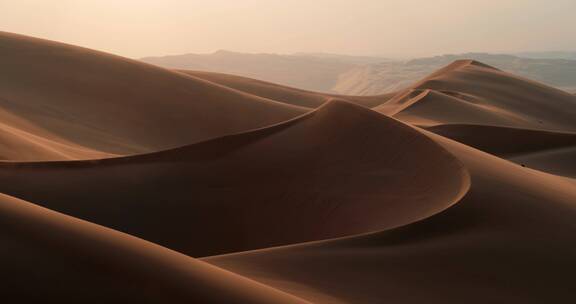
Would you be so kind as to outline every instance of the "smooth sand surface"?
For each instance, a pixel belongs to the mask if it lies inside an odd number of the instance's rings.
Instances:
[[[428,216],[448,207],[464,194],[468,186],[468,174],[458,161],[428,138],[410,127],[368,109],[342,101],[332,101],[315,111],[294,120],[268,128],[218,139],[165,152],[97,161],[0,164],[0,191],[36,202],[55,210],[132,234],[194,256],[203,256],[375,231],[403,225]]]
[[[3,299],[11,303],[225,303],[575,303],[573,282],[576,260],[576,96],[518,77],[472,60],[457,61],[408,88],[389,96],[358,97],[321,94],[231,75],[190,71],[173,71],[82,48],[0,32],[0,194],[0,268]]]
[[[50,302],[67,303],[221,303],[243,302],[248,303],[308,303],[295,297],[165,248],[113,230],[61,214],[6,195],[0,195],[0,215],[2,248],[0,255],[2,266],[2,298],[12,303]]]
[[[565,92],[530,80],[515,76],[475,61],[467,60],[460,60],[434,73],[406,90],[400,92],[386,103],[375,108],[375,110],[417,125],[462,124],[481,124],[534,129],[553,130],[565,130],[576,131],[576,113],[574,96]]]
[[[68,45],[8,33],[0,32],[0,118],[6,112],[23,120],[14,122],[8,127],[38,137],[35,146],[42,146],[42,140],[52,141],[56,144],[72,144],[102,153],[127,154],[150,152],[184,145],[215,137],[277,123],[304,113],[306,109],[259,97],[179,73],[120,57]],[[34,160],[47,159],[41,153],[36,157],[14,157],[9,160]],[[0,127],[0,134],[4,135],[10,132]],[[51,153],[55,147],[46,147],[47,153]],[[95,158],[87,154],[82,158]],[[13,149],[20,149],[15,144]]]
[[[207,258],[205,261],[315,302],[320,302],[323,296],[327,295],[345,303],[559,303],[574,299],[571,279],[576,268],[574,242],[576,238],[576,184],[572,181],[528,169],[440,137],[429,135],[461,159],[472,175],[471,188],[462,200],[447,210],[420,222],[383,232],[348,238]]]

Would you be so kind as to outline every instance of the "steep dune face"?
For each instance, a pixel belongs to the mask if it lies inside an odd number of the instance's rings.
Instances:
[[[0,253],[0,266],[2,270],[3,299],[20,303],[36,303],[56,301],[60,303],[159,303],[163,302],[180,303],[188,302],[195,303],[308,303],[297,298],[167,249],[122,233],[83,221],[4,195],[0,195],[0,232],[2,249]]]
[[[0,191],[40,203],[47,207],[144,238],[194,256],[201,256],[375,231],[403,225],[437,213],[458,200],[466,191],[468,183],[467,173],[453,157],[414,129],[370,110],[342,101],[333,101],[314,112],[280,125],[160,153],[98,161],[77,162],[5,164],[0,167]]]
[[[406,91],[399,93],[397,97],[390,99],[391,104],[385,103],[375,109],[384,113],[393,112],[395,116],[405,115],[407,121],[424,125],[433,125],[447,123],[479,123],[491,125],[525,128],[534,128],[548,130],[568,130],[572,131],[576,129],[576,99],[570,94],[541,84],[506,73],[475,61],[465,60],[456,62],[432,74]],[[411,102],[405,100],[399,104],[412,103],[411,107],[395,109],[399,107],[393,102],[412,97],[419,97]],[[424,96],[409,94],[410,90],[430,92]],[[403,109],[408,111],[403,115]]]
[[[301,114],[305,109],[262,98],[174,72],[123,58],[63,44],[7,33],[0,33],[0,66],[3,72],[0,76],[0,109],[26,121],[8,126],[23,133],[29,133],[60,144],[78,146],[103,153],[124,154],[147,152],[179,146],[227,134],[260,127],[279,122]],[[36,133],[37,128],[54,135],[46,139],[45,134]]]
[[[423,221],[388,231],[362,236],[205,258],[206,261],[310,300],[320,302],[322,297],[329,296],[336,299],[335,303],[377,303],[383,300],[395,303],[488,303],[492,302],[523,303],[563,302],[574,298],[571,286],[571,278],[576,268],[574,244],[576,237],[576,188],[573,181],[521,167],[452,141],[428,133],[428,135],[460,159],[472,175],[471,188],[461,201],[447,210]]]

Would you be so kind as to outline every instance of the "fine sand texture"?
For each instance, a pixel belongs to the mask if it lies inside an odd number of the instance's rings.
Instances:
[[[355,303],[445,304],[450,303],[576,303],[573,280],[576,264],[576,96],[471,60],[458,60],[405,89],[386,95],[363,97],[319,93],[233,75],[199,71],[171,70],[79,47],[8,33],[0,33],[0,206],[0,282],[6,303]]]

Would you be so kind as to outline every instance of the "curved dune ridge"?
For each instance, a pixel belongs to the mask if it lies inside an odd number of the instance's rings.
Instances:
[[[394,303],[557,303],[574,300],[571,277],[576,269],[574,242],[576,238],[576,193],[574,181],[524,168],[447,139],[427,133],[435,140],[459,158],[472,174],[471,188],[463,199],[454,206],[425,220],[395,229],[367,235],[206,258],[205,261],[320,304],[327,295],[335,300],[328,303],[378,303],[384,301]]]
[[[396,96],[388,102],[376,108],[376,110],[385,114],[393,116],[400,120],[419,125],[434,125],[464,123],[475,124],[500,125],[524,125],[531,126],[530,121],[523,117],[512,112],[483,105],[482,105],[471,97],[468,101],[456,96],[451,92],[445,92],[426,89],[425,90],[415,89]]]
[[[198,71],[182,70],[178,70],[180,72],[200,78],[258,96],[294,105],[310,108],[316,108],[323,104],[330,99],[337,98],[368,107],[374,107],[387,101],[394,94],[386,94],[375,96],[347,96],[323,93],[315,92],[293,88],[268,82],[240,76],[213,72]]]
[[[576,166],[576,96],[511,74],[472,60],[457,61],[408,88],[388,96],[338,96],[306,91],[238,76],[196,71],[173,71],[82,48],[8,33],[0,33],[0,157],[0,265],[4,298],[21,303],[403,303],[568,303],[576,301],[571,279],[576,271]]]
[[[403,225],[434,214],[456,202],[466,191],[468,184],[467,172],[453,157],[414,129],[367,109],[341,101],[335,100],[310,113],[291,121],[271,127],[158,153],[93,161],[35,163],[6,163],[0,167],[0,191],[39,203],[46,207],[126,232],[169,247],[192,256],[203,256],[375,231]]]
[[[512,161],[523,166],[559,175],[572,177],[576,176],[576,164],[573,160],[576,155],[576,133],[568,132],[549,131],[482,125],[458,124],[446,124],[427,128],[427,130],[467,145]]]
[[[392,115],[412,123],[426,126],[450,123],[469,123],[535,129],[576,131],[576,125],[576,98],[568,93],[530,80],[518,77],[472,60],[460,60],[436,72],[404,91],[400,92],[387,102],[375,108],[376,111]]]

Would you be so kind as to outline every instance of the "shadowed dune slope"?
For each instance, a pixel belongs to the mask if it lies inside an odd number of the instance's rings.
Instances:
[[[11,140],[16,147],[19,140],[28,142],[38,150],[35,154],[25,154],[13,160],[34,160],[54,157],[58,159],[76,158],[92,158],[94,154],[128,154],[155,151],[197,142],[211,138],[277,123],[304,113],[306,109],[248,94],[190,76],[124,58],[64,44],[8,33],[0,32],[0,117],[4,123],[8,116],[19,118],[5,128],[0,128],[0,137],[23,136]],[[73,155],[67,152],[68,146],[89,152]],[[39,150],[46,149],[46,155]]]
[[[374,109],[383,113],[394,115],[399,118],[412,123],[423,125],[434,125],[448,123],[478,123],[492,125],[534,129],[576,131],[576,98],[572,95],[557,89],[529,80],[518,77],[475,61],[467,60],[460,60],[434,73],[405,91],[401,92],[384,104]]]
[[[319,303],[326,296],[336,299],[330,303],[560,303],[574,300],[571,278],[576,270],[575,249],[573,245],[576,240],[576,185],[573,181],[525,168],[433,134],[426,133],[432,138],[458,157],[470,172],[472,178],[470,190],[460,202],[443,212],[419,222],[380,233],[206,258],[205,261]]]
[[[37,163],[4,163],[0,168],[0,191],[35,202],[52,209],[132,234],[193,256],[201,256],[377,231],[407,224],[435,214],[456,202],[468,189],[468,175],[459,162],[443,149],[413,128],[368,109],[342,101],[332,101],[315,111],[283,124],[168,151],[138,156],[90,161]]]
[[[482,125],[448,125],[429,126],[428,130],[440,135],[450,138],[464,144],[507,159],[523,166],[559,175],[571,177],[576,177],[576,164],[574,160],[576,155],[576,133],[571,133],[501,127]]]
[[[294,105],[311,108],[316,108],[332,98],[337,98],[368,107],[374,107],[385,102],[395,94],[385,94],[377,96],[350,96],[338,95],[308,91],[250,78],[234,75],[213,72],[182,70],[177,71],[242,91],[251,94],[270,99]]]
[[[424,90],[410,90],[405,93],[397,95],[383,105],[378,108],[378,111],[394,117],[403,121],[418,125],[434,125],[452,123],[486,124],[505,125],[532,125],[530,121],[520,115],[500,109],[483,105],[479,102],[470,98],[466,100],[456,97],[454,93],[448,92],[443,92],[426,89]]]
[[[519,155],[515,155],[509,158],[509,160],[527,167],[558,175],[576,179],[576,146],[570,146],[570,147],[551,149],[533,152]]]
[[[4,195],[0,194],[0,267],[2,271],[2,296],[4,301],[19,303],[43,303],[47,302],[70,303],[260,303],[308,303],[287,294],[159,246],[113,230],[83,221]]]
[[[576,133],[557,132],[549,131],[503,127],[484,125],[458,124],[446,124],[425,128],[428,130],[435,133],[497,156],[506,157],[523,154],[547,150],[576,146]]]

